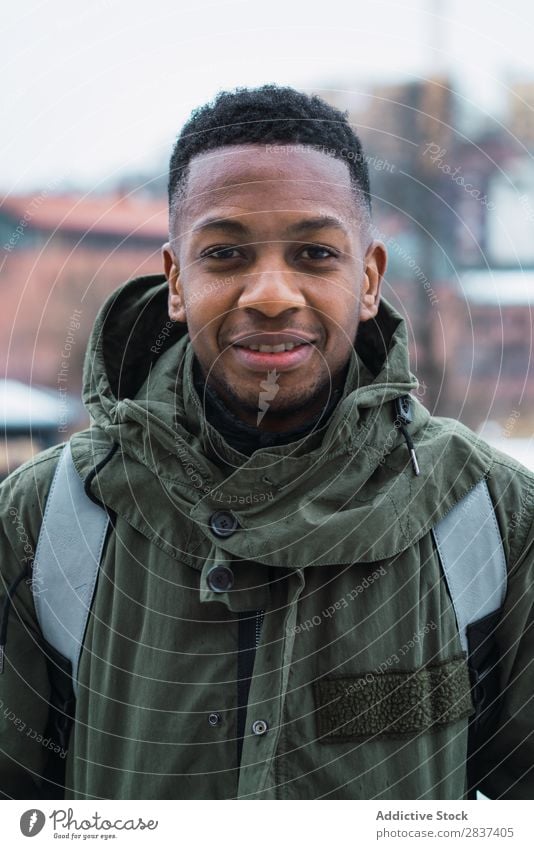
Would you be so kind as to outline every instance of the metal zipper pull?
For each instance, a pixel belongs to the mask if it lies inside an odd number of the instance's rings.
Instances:
[[[405,439],[410,456],[413,470],[416,476],[420,476],[420,469],[416,455],[413,441],[406,427],[406,425],[413,421],[412,406],[412,399],[410,395],[403,395],[394,400],[396,415],[395,425],[400,429]]]

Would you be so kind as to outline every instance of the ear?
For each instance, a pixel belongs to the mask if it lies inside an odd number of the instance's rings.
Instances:
[[[387,262],[387,252],[384,244],[378,240],[373,240],[367,249],[364,259],[364,277],[362,283],[361,298],[360,321],[366,321],[375,317],[378,311],[380,300],[380,288],[382,279],[385,273]]]
[[[167,277],[169,289],[168,304],[168,311],[171,321],[186,323],[186,315],[182,289],[180,281],[180,268],[172,247],[167,241],[162,247],[162,256],[165,276]]]

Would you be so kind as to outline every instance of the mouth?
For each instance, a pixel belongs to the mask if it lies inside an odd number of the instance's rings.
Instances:
[[[276,345],[263,344],[259,345],[255,344],[237,345],[237,347],[243,347],[248,350],[259,351],[262,353],[280,353],[286,351],[292,350],[296,347],[309,343],[300,342],[300,343],[287,342]]]
[[[313,353],[315,340],[313,337],[290,331],[275,333],[251,333],[238,338],[232,342],[230,346],[233,353],[240,364],[253,371],[263,371],[267,370],[290,371],[308,360]]]

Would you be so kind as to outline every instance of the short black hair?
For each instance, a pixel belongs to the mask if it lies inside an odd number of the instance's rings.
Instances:
[[[214,100],[194,110],[178,136],[172,152],[169,169],[168,191],[171,225],[180,199],[185,195],[189,163],[197,155],[221,147],[240,144],[277,143],[293,143],[318,150],[346,162],[357,202],[369,219],[371,211],[370,182],[367,163],[364,157],[361,141],[350,125],[347,112],[342,112],[315,95],[311,96],[291,88],[269,84],[258,88],[241,88],[220,92]]]

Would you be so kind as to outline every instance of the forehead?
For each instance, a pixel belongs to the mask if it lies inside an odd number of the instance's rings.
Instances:
[[[287,211],[330,212],[341,217],[354,217],[356,207],[348,165],[343,161],[321,152],[298,145],[253,144],[224,146],[197,156],[190,161],[186,193],[180,205],[180,217],[182,225],[193,226],[196,219],[217,208],[217,213],[222,212],[225,206],[241,210],[245,213]]]

